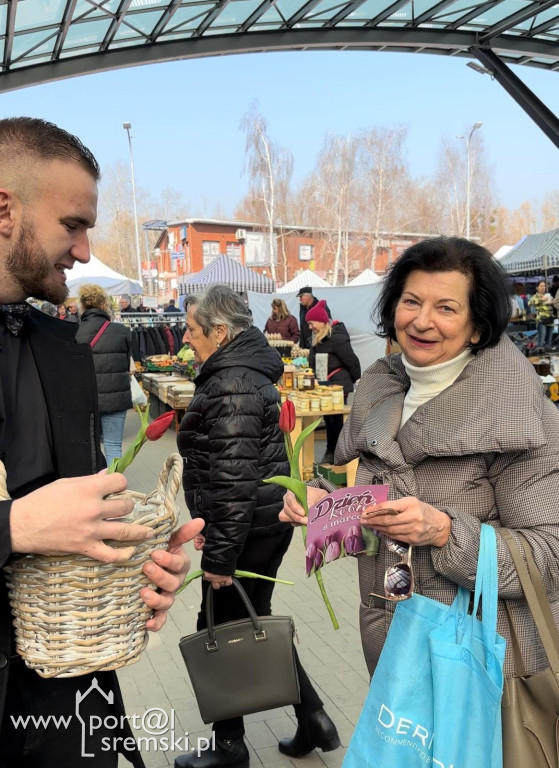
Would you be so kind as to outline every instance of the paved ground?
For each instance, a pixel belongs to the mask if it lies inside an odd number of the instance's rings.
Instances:
[[[294,581],[294,586],[276,585],[273,602],[274,614],[293,615],[299,639],[298,651],[302,661],[325,703],[325,709],[336,723],[343,748],[327,753],[317,751],[300,760],[288,760],[277,749],[277,739],[294,734],[296,728],[292,707],[251,715],[246,718],[246,740],[251,754],[251,767],[282,768],[317,768],[325,765],[331,768],[339,768],[368,688],[368,677],[361,650],[358,626],[358,593],[356,561],[350,558],[328,565],[323,572],[326,587],[340,624],[340,630],[334,631],[313,577],[308,580],[304,572],[304,552],[301,535],[297,531],[278,576]],[[120,670],[119,674],[128,714],[141,714],[152,708],[160,708],[170,717],[174,712],[176,737],[188,733],[191,741],[210,734],[200,717],[187,672],[178,649],[178,642],[181,637],[194,631],[200,596],[199,583],[195,581],[179,597],[162,632],[151,635],[148,648],[138,663]],[[127,472],[129,488],[146,493],[155,487],[157,474],[167,455],[175,450],[175,434],[170,430],[159,442],[146,444]],[[185,750],[142,751],[148,768],[163,768],[173,764],[175,755]],[[131,411],[126,423],[125,444],[137,431],[137,416]],[[179,501],[182,519],[189,519],[181,489]],[[316,456],[322,456],[325,444],[317,436]],[[198,554],[188,545],[194,568],[199,560]],[[136,735],[148,735],[137,730]]]

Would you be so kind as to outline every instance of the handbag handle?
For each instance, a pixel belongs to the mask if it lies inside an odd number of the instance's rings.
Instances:
[[[528,567],[526,565],[522,556],[521,549],[509,530],[502,528],[501,533],[510,552],[529,608],[541,639],[548,661],[556,682],[559,687],[559,636],[557,632],[541,576],[534,560],[530,545],[523,535],[517,532],[517,534],[521,540]],[[513,650],[520,651],[515,629],[511,619],[510,611],[507,605],[507,610],[511,629],[515,636],[516,646],[513,639]],[[525,671],[523,661],[521,667]]]
[[[233,578],[232,583],[237,590],[246,608],[253,625],[256,634],[263,635],[261,639],[265,639],[265,633],[262,629],[261,623],[258,618],[253,606],[246,592],[237,579]],[[206,598],[206,614],[208,638],[210,644],[215,644],[214,616],[213,607],[213,587],[210,586]]]
[[[101,326],[98,331],[97,333],[90,342],[90,347],[93,349],[97,343],[104,332],[110,324],[110,320],[106,320]]]

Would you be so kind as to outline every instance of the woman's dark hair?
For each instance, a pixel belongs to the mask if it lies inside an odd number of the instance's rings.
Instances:
[[[479,336],[479,341],[470,345],[473,352],[496,345],[508,324],[511,311],[510,292],[506,274],[487,249],[468,240],[456,237],[441,237],[422,241],[407,248],[391,267],[384,280],[378,301],[373,311],[373,319],[379,328],[376,335],[396,341],[394,321],[396,306],[403,292],[406,281],[410,273],[416,270],[427,272],[441,272],[458,271],[470,279],[469,304],[472,323]]]

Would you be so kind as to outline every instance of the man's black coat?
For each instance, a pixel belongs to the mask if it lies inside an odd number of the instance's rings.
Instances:
[[[83,476],[96,473],[107,465],[100,449],[100,424],[97,405],[96,379],[91,348],[88,344],[75,344],[74,339],[79,326],[73,323],[62,322],[32,308],[29,317],[29,341],[35,361],[43,390],[49,416],[53,445],[55,471],[58,478]],[[4,707],[9,670],[12,627],[12,619],[3,572],[0,568],[0,721]],[[0,566],[4,565],[11,555],[9,516],[11,501],[0,501]],[[112,673],[114,691],[122,711],[123,707],[116,675]],[[0,446],[0,457],[9,451],[9,446]],[[20,392],[25,395],[26,382],[22,380]],[[139,759],[134,764],[141,767],[144,763]]]

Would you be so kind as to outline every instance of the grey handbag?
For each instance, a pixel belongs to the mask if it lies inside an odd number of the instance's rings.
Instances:
[[[277,616],[257,617],[251,602],[239,582],[233,578],[233,583],[244,603],[250,618],[238,620],[214,626],[213,607],[213,588],[208,589],[206,607],[207,629],[180,639],[179,647],[188,670],[203,722],[208,723],[292,704],[299,703],[300,697],[293,642],[295,627],[291,617]]]
[[[515,676],[506,678],[502,702],[503,744],[503,755],[505,768],[559,768],[559,638],[543,583],[528,542],[517,530],[516,534],[521,540],[528,568],[524,562],[519,546],[508,530],[503,529],[502,534],[513,558],[522,587],[549,662],[549,667],[541,672],[527,676],[521,654],[516,630],[511,615],[509,605],[505,602],[511,633],[511,641],[515,663]]]

